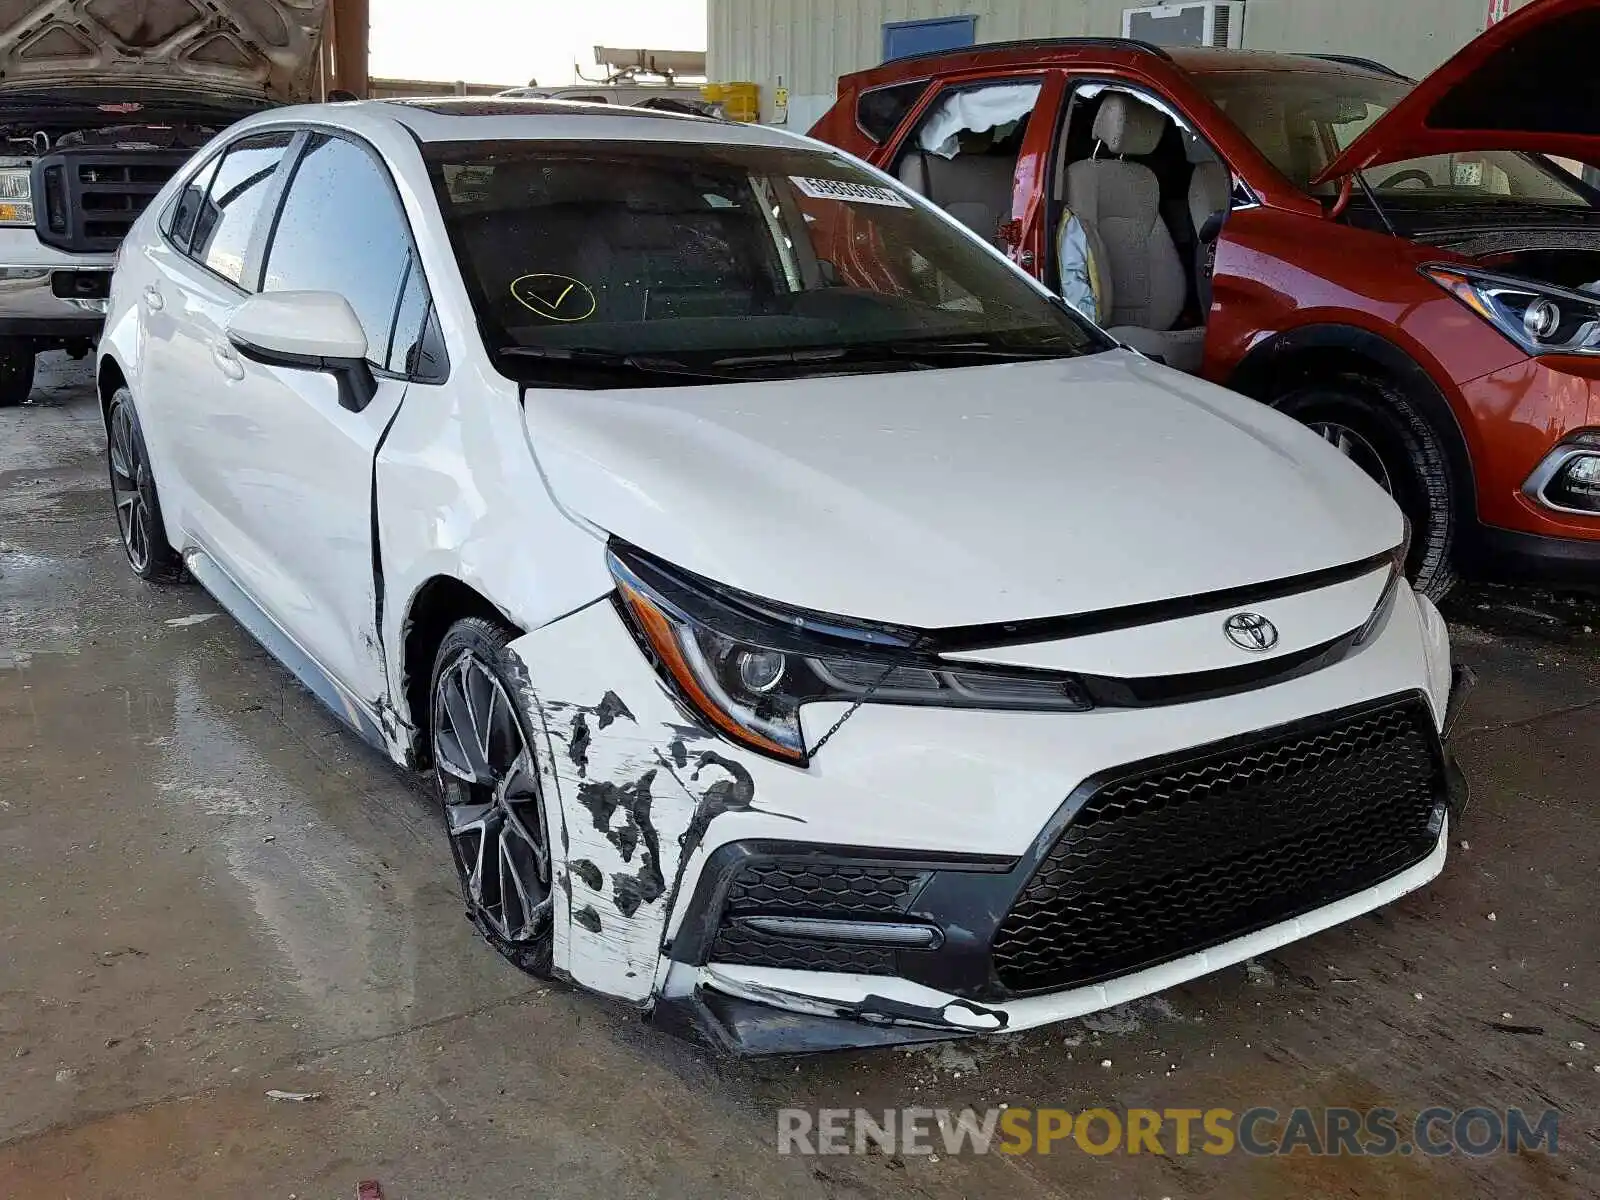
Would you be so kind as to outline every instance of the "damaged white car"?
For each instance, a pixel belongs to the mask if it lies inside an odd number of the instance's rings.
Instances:
[[[1445,624],[1403,581],[1405,525],[1393,502],[1349,461],[1289,418],[1121,349],[945,215],[871,168],[784,132],[658,113],[502,99],[280,109],[239,123],[202,152],[140,217],[120,256],[98,368],[117,516],[132,568],[156,581],[190,573],[351,726],[402,764],[434,773],[467,906],[484,938],[519,966],[636,1003],[664,1024],[746,1053],[909,1042],[1042,1025],[1160,989],[1369,911],[1438,875],[1463,791],[1441,738],[1454,692]]]

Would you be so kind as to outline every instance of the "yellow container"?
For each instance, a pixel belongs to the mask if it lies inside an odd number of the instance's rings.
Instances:
[[[703,98],[712,103],[719,104],[728,120],[743,122],[757,122],[760,117],[759,85],[752,82],[707,83],[701,90]]]

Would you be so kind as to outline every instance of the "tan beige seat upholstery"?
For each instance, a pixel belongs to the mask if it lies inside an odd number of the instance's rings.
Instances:
[[[1165,115],[1130,96],[1113,92],[1104,96],[1092,132],[1098,144],[1094,157],[1071,164],[1067,169],[1066,206],[1081,221],[1099,270],[1101,321],[1116,338],[1181,370],[1198,371],[1203,356],[1204,328],[1173,330],[1182,314],[1188,290],[1185,268],[1161,213],[1160,186],[1154,171],[1140,163],[1123,161],[1121,156],[1142,156],[1154,153],[1168,125]]]

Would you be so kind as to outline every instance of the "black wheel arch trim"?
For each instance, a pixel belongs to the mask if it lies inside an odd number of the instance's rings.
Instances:
[[[1270,404],[1269,389],[1286,361],[1300,354],[1321,351],[1341,351],[1361,359],[1365,359],[1397,383],[1419,404],[1442,438],[1451,473],[1460,488],[1455,507],[1463,529],[1469,529],[1477,514],[1477,487],[1475,473],[1461,419],[1434,375],[1410,353],[1382,335],[1358,326],[1336,323],[1316,323],[1293,328],[1265,338],[1246,354],[1226,381],[1226,387]]]

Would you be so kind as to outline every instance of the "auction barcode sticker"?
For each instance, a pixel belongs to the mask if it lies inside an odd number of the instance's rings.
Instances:
[[[910,203],[890,188],[879,186],[838,180],[796,176],[790,176],[791,180],[803,194],[813,198],[836,200],[854,203],[910,208]]]

